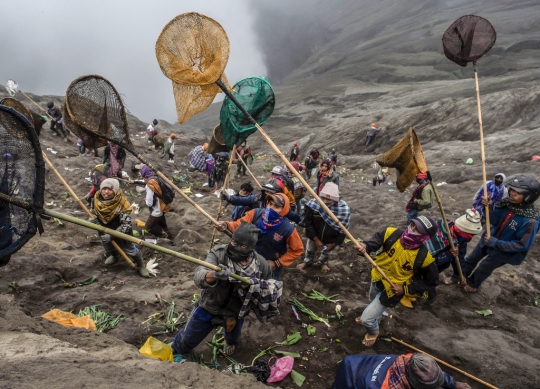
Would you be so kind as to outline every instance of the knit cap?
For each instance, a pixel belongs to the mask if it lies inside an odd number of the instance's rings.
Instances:
[[[100,190],[104,188],[108,188],[112,190],[115,194],[118,192],[119,188],[119,181],[113,178],[106,178],[100,185]]]
[[[409,382],[414,389],[438,389],[444,382],[444,375],[442,370],[436,362],[435,360],[428,356],[420,353],[414,353],[410,359],[407,371]]]
[[[325,184],[325,185],[320,192],[320,196],[324,201],[324,199],[328,200],[339,201],[339,187],[335,183],[329,182]]]

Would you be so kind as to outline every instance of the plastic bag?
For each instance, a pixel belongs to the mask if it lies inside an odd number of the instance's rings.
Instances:
[[[74,327],[83,328],[96,331],[96,326],[94,322],[89,315],[84,316],[80,317],[72,313],[63,311],[58,309],[54,309],[42,315],[42,317],[46,319],[60,324],[67,327]]]
[[[153,337],[149,337],[143,346],[139,350],[140,353],[146,356],[149,356],[163,361],[167,361],[174,362],[173,351],[171,347],[168,344],[164,343]]]
[[[290,356],[285,356],[276,360],[274,364],[270,366],[271,371],[270,376],[267,381],[269,383],[282,381],[291,371],[293,367],[294,363],[294,358]],[[276,357],[272,357],[269,361],[269,366],[271,362]]]

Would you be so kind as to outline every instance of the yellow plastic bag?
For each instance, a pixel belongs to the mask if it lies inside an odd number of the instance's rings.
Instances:
[[[145,227],[145,222],[139,219],[136,219],[135,222],[136,226],[139,227]]]
[[[173,351],[171,347],[168,344],[164,343],[153,337],[149,337],[145,343],[140,349],[139,352],[144,355],[159,359],[163,361],[167,361],[174,362]]]
[[[42,317],[50,321],[56,322],[64,326],[69,327],[76,327],[83,328],[96,331],[96,326],[94,322],[89,315],[84,316],[80,317],[72,313],[63,311],[58,309],[54,309],[42,315]]]

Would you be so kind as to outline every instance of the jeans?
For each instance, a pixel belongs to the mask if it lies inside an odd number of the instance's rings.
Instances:
[[[174,338],[172,345],[174,353],[183,355],[188,354],[204,340],[216,326],[212,323],[212,319],[217,316],[199,306],[193,310],[189,319],[185,326],[181,329],[179,331]],[[225,340],[227,345],[236,345],[240,339],[242,327],[244,322],[244,318],[237,319],[236,325],[230,333],[225,330]]]
[[[314,240],[308,238],[306,244],[306,252],[305,256],[304,261],[306,264],[310,264],[314,261],[313,258],[315,255],[317,251],[317,247],[314,241]],[[325,251],[321,251],[321,253],[319,257],[318,262],[322,264],[327,264],[330,258],[331,254],[331,252],[324,250]]]
[[[50,127],[51,131],[52,130],[59,135],[65,137],[67,136],[67,132],[63,129],[63,124],[53,120],[51,120]]]
[[[467,284],[476,289],[491,275],[494,270],[506,264],[506,262],[487,256],[487,247],[478,245],[475,248],[465,260],[465,265],[462,270],[464,275],[467,279]],[[470,275],[477,265],[478,266],[472,275]],[[486,257],[481,263],[480,261],[485,257]]]
[[[240,161],[238,161],[237,168],[237,175],[241,175],[240,174],[246,175],[246,168],[242,162]],[[244,159],[243,159],[246,164],[247,164],[247,161]]]
[[[106,243],[102,241],[102,244],[106,253],[109,255],[118,255],[117,250],[112,246],[112,241],[116,242],[117,244],[128,256],[133,257],[137,255],[139,251],[134,243],[119,239],[112,239],[111,242]]]
[[[386,309],[386,307],[380,303],[380,297],[382,292],[378,291],[376,284],[372,282],[370,286],[370,290],[369,295],[371,303],[365,308],[361,316],[362,323],[368,334],[375,335],[379,333],[379,321],[383,314]]]
[[[174,159],[174,154],[170,153],[168,153],[168,159],[169,161],[173,161]]]
[[[419,211],[420,210],[411,210],[410,212],[406,212],[407,222],[408,225],[410,223],[412,219],[416,219],[418,217]]]
[[[365,146],[366,146],[370,145],[373,140],[374,140],[375,136],[376,135],[370,135],[366,136],[366,141]]]

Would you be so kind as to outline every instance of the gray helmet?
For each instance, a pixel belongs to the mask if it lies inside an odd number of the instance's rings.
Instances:
[[[520,174],[515,176],[508,181],[508,188],[514,190],[519,193],[524,195],[524,199],[523,203],[527,205],[535,202],[540,196],[540,184],[533,176]]]
[[[279,175],[283,175],[282,176],[287,174],[287,172],[283,167],[279,166],[274,166],[272,170],[271,169],[271,173]]]

